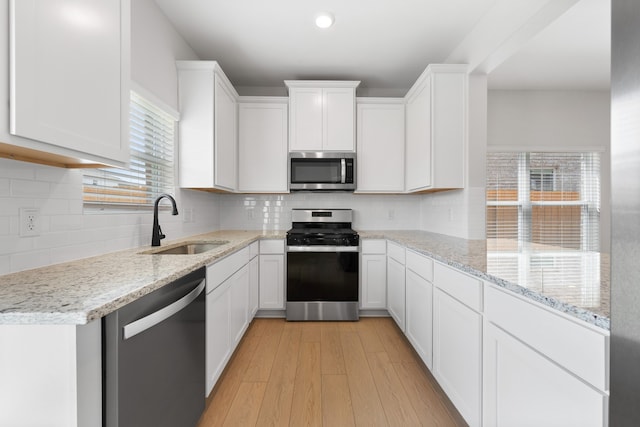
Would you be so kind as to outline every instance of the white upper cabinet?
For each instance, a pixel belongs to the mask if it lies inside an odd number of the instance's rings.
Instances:
[[[228,191],[235,191],[237,187],[237,112],[238,94],[216,61],[177,61],[179,85],[179,99],[181,119],[179,127],[179,179],[180,187]]]
[[[241,97],[238,107],[239,135],[238,147],[239,151],[239,191],[247,193],[288,193],[287,166],[288,147],[287,142],[287,98],[267,97]]]
[[[438,65],[429,65],[406,95],[406,192],[432,191],[464,187],[465,146],[467,123],[468,74],[466,65]]]
[[[355,90],[360,81],[285,81],[289,91],[289,151],[355,151]]]
[[[56,163],[56,156],[66,156],[81,161],[121,166],[127,164],[129,153],[128,129],[129,94],[130,6],[129,0],[10,0],[10,56],[10,85],[10,117],[5,116],[3,123],[8,119],[10,136],[0,129],[2,140],[10,145],[51,155],[51,165]],[[6,104],[0,108],[3,113]],[[21,151],[20,155],[30,156]]]
[[[357,98],[357,151],[358,155],[357,174],[357,192],[402,193],[404,188],[405,110],[404,100],[400,98]]]

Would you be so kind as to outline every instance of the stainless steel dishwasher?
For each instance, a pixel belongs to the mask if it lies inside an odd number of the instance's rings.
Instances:
[[[196,425],[205,407],[205,268],[201,268],[131,303],[108,315],[103,319],[103,425],[107,427],[187,427]]]

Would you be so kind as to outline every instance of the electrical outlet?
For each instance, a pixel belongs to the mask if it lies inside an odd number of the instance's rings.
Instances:
[[[448,208],[448,221],[451,222],[454,220],[453,210],[452,208]]]
[[[388,219],[390,220],[394,220],[395,218],[395,211],[392,209],[391,208],[388,212]]]
[[[20,208],[20,236],[36,236],[40,235],[40,212],[38,208]]]

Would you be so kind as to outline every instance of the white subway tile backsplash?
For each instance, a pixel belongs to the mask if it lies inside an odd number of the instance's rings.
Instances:
[[[150,244],[153,215],[152,211],[124,213],[85,212],[82,200],[82,171],[56,168],[4,159],[0,159],[0,275],[41,266]],[[166,211],[160,211],[160,221],[169,240],[219,229],[219,211],[216,205],[218,197],[209,193],[176,189],[175,193],[179,211],[188,208],[194,212],[192,223],[184,223],[181,216],[173,217]],[[19,209],[23,207],[36,207],[40,209],[41,232],[39,236],[19,237]]]
[[[0,178],[0,197],[6,197],[10,195],[10,180],[6,178]]]
[[[18,179],[12,179],[10,183],[11,189],[11,197],[31,197],[29,198],[37,197],[44,198],[49,197],[50,191],[50,185],[48,182],[38,181],[33,181]]]

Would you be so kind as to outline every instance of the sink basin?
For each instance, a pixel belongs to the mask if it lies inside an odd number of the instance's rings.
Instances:
[[[178,246],[157,250],[146,252],[146,254],[155,254],[166,255],[170,254],[185,255],[190,255],[203,253],[209,251],[218,247],[225,244],[230,243],[227,241],[214,241],[210,242],[191,242],[182,244]]]

